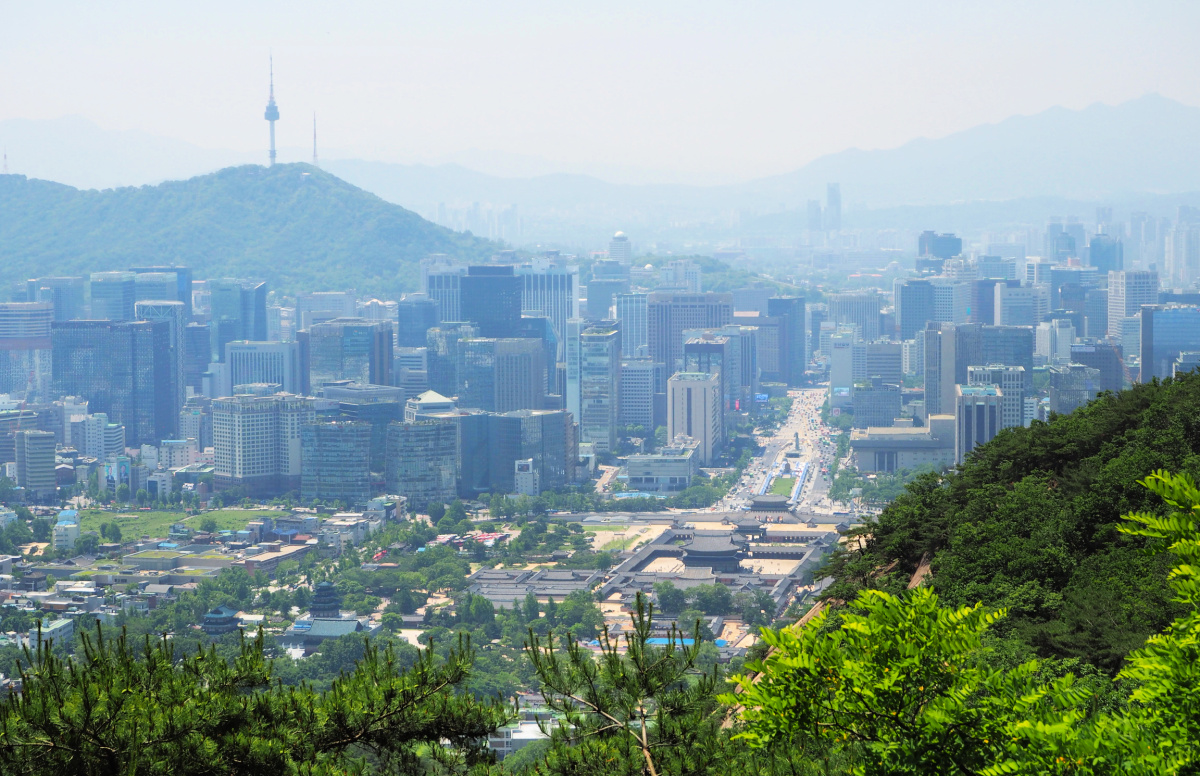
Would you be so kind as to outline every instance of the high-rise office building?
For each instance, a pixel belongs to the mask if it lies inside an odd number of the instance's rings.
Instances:
[[[26,293],[22,299],[13,298],[13,301],[43,302],[52,304],[54,312],[53,320],[60,321],[87,318],[86,293],[88,282],[82,277],[45,277],[27,281]]]
[[[1127,318],[1137,316],[1144,305],[1153,305],[1158,303],[1159,289],[1159,279],[1156,272],[1144,271],[1110,271],[1108,275],[1108,318],[1107,334],[1111,337],[1119,336],[1121,321]]]
[[[1155,377],[1164,379],[1172,375],[1173,365],[1180,353],[1200,350],[1200,306],[1189,305],[1183,306],[1146,305],[1141,308],[1140,354],[1141,362],[1140,382],[1148,382]]]
[[[566,412],[561,410],[520,410],[501,414],[487,415],[487,431],[489,438],[489,466],[492,489],[494,493],[513,493],[517,488],[514,480],[515,464],[518,460],[532,460],[542,490],[560,488],[570,483],[573,479],[575,461],[578,455],[572,420]]]
[[[296,322],[299,329],[308,329],[317,324],[340,318],[349,318],[358,317],[356,298],[354,291],[324,291],[298,294],[296,300]]]
[[[90,275],[91,319],[96,320],[125,321],[134,319],[134,305],[136,300],[135,273],[129,272],[97,272]]]
[[[619,394],[621,363],[620,332],[615,322],[604,322],[587,328],[580,333],[579,428],[578,440],[582,444],[591,444],[596,453],[615,452],[619,417]]]
[[[928,280],[918,279],[897,279],[893,286],[893,292],[896,326],[895,337],[901,341],[913,339],[919,332],[923,331],[927,322],[934,319],[934,301],[933,288]]]
[[[125,426],[111,422],[105,413],[94,413],[71,419],[70,425],[70,436],[72,444],[82,454],[103,461],[112,456],[125,454],[126,447]]]
[[[472,265],[467,268],[467,273],[460,278],[460,298],[462,319],[477,325],[481,337],[496,338],[509,338],[518,336],[518,329],[521,323],[523,283],[522,278],[516,275],[512,265]]]
[[[458,454],[458,429],[453,421],[421,421],[412,423],[393,423],[388,426],[385,480],[388,492],[405,496],[411,508],[422,510],[432,502],[448,503],[457,496]]]
[[[826,231],[833,232],[840,231],[842,224],[842,201],[840,189],[840,184],[836,183],[827,183],[826,202],[824,217],[824,227]]]
[[[690,329],[718,328],[733,322],[732,294],[710,292],[698,294],[652,293],[647,296],[647,335],[649,355],[654,362],[663,366],[667,374],[674,372],[681,363],[684,342],[683,331]],[[666,386],[656,386],[656,392],[661,392]]]
[[[946,260],[962,254],[962,240],[953,234],[941,234],[931,231],[925,231],[918,237],[918,255],[924,257],[931,257]]]
[[[1187,288],[1200,279],[1200,224],[1182,220],[1164,234],[1164,245],[1165,285]]]
[[[1071,363],[1053,366],[1048,369],[1050,381],[1049,390],[1049,401],[1051,413],[1068,414],[1091,401],[1099,394],[1099,370],[1080,364]]]
[[[807,359],[805,349],[805,301],[803,297],[772,297],[767,300],[767,317],[779,320],[781,336],[779,340],[780,366],[780,374],[784,382],[792,386],[797,386],[803,383]]]
[[[618,231],[609,243],[608,255],[610,260],[616,261],[626,264],[631,263],[633,257],[631,244],[624,232]]]
[[[212,401],[209,397],[197,396],[190,396],[186,402],[180,415],[178,436],[183,439],[196,439],[198,449],[202,451],[213,446],[213,436]]]
[[[807,360],[812,361],[821,348],[820,334],[823,324],[828,321],[827,307],[823,304],[807,305],[808,330],[807,335]]]
[[[900,415],[902,406],[901,388],[899,384],[889,383],[877,376],[863,382],[856,383],[852,398],[853,414],[853,427],[857,429],[892,427]]]
[[[739,396],[740,380],[739,370],[740,362],[735,353],[735,342],[733,338],[714,333],[719,330],[688,331],[684,347],[682,372],[704,372],[718,375],[721,388],[720,393],[723,413],[732,410]]]
[[[990,441],[1004,428],[1003,391],[994,385],[965,385],[957,384],[955,389],[956,451],[956,462],[962,462],[973,449]]]
[[[193,273],[191,267],[167,266],[147,266],[129,268],[135,274],[135,292],[137,300],[175,300],[184,304],[184,325],[191,321],[192,313]],[[143,278],[142,274],[149,274],[171,276],[168,278]],[[163,292],[166,296],[150,296],[152,285],[154,293]],[[143,289],[147,295],[143,296]]]
[[[463,322],[444,322],[427,332],[427,347],[428,381],[431,390],[450,397],[457,393],[459,384],[458,372],[460,347],[463,340],[478,337],[478,330],[473,325]]]
[[[383,471],[385,463],[387,426],[391,423],[404,420],[404,408],[407,397],[401,387],[355,384],[326,386],[324,398],[338,401],[337,411],[340,418],[368,423],[371,430],[369,442],[371,471]]]
[[[393,328],[388,321],[370,321],[360,318],[340,318],[311,326],[308,333],[308,356],[309,374],[308,383],[312,391],[318,391],[325,383],[345,380],[378,385],[389,385],[391,380]]]
[[[997,284],[994,288],[994,319],[996,325],[1007,326],[1035,326],[1040,320],[1038,314],[1037,289],[1030,287],[1013,287],[1006,284]]]
[[[1129,383],[1120,345],[1103,343],[1087,344],[1072,344],[1071,351],[1071,362],[1081,364],[1096,369],[1099,374],[1098,390],[1116,392],[1124,389]]]
[[[880,324],[881,296],[872,290],[866,292],[839,293],[827,295],[828,319],[840,325],[850,325],[855,327],[859,334],[859,338],[865,341],[872,341],[881,337]]]
[[[266,282],[232,279],[208,280],[210,316],[210,360],[220,362],[224,356],[224,347],[226,343],[237,340],[262,342],[267,340]]]
[[[964,324],[930,323],[924,332],[925,342],[924,350],[925,408],[927,415],[948,414],[954,410],[955,385],[968,383],[967,366],[997,364],[1023,367],[1026,381],[1026,391],[1032,389],[1034,334],[1032,328]]]
[[[1113,271],[1122,271],[1124,267],[1124,248],[1122,240],[1106,234],[1096,234],[1088,244],[1088,256],[1090,265],[1096,268],[1101,274]]]
[[[1002,428],[1026,425],[1024,404],[1026,379],[1023,366],[990,365],[972,365],[967,368],[969,386],[987,386],[992,385],[1000,388],[1002,392]]]
[[[203,377],[211,362],[211,337],[209,324],[195,323],[190,323],[185,326],[183,337],[184,355],[184,379],[186,390],[198,394],[202,389]]]
[[[29,499],[35,502],[54,499],[57,492],[55,465],[55,435],[51,432],[36,430],[22,430],[14,433],[14,441],[16,456],[17,485],[24,488]]]
[[[414,348],[426,346],[426,336],[428,331],[439,324],[440,316],[437,301],[425,294],[408,294],[397,303],[398,320],[397,337],[397,347]]]
[[[170,325],[164,321],[69,321],[53,324],[51,328],[53,389],[56,394],[79,396],[87,400],[92,411],[106,413],[113,421],[125,425],[129,445],[156,444],[163,439],[172,437],[178,417],[171,393],[163,387],[171,385],[173,364],[170,359]]]
[[[648,355],[647,293],[629,293],[627,294],[617,294],[614,301],[616,317],[621,327],[621,337],[623,354],[630,357],[636,357]]]
[[[544,405],[547,381],[545,354],[540,340],[525,338],[479,338],[463,339],[458,344],[457,387],[453,393],[458,396],[460,405],[490,412],[506,412],[521,409],[541,409]]]
[[[160,386],[159,390],[168,390],[172,397],[171,415],[176,416],[182,408],[186,397],[186,378],[185,373],[186,353],[184,340],[186,327],[186,308],[183,302],[176,300],[149,300],[135,302],[135,318],[140,321],[164,321],[167,325],[169,335],[168,339],[170,370],[170,382],[168,386]],[[168,275],[174,285],[176,275]]]
[[[521,311],[524,316],[539,316],[547,318],[551,321],[558,343],[555,361],[563,361],[565,350],[566,321],[579,316],[579,266],[540,256],[516,268],[516,273],[522,280]]]
[[[214,485],[219,490],[244,488],[247,495],[255,497],[272,497],[299,490],[301,484],[302,462],[301,429],[314,420],[314,411],[310,400],[289,394],[276,394],[269,396],[242,395],[217,399],[212,402],[214,462]]]
[[[884,384],[903,385],[903,345],[898,342],[874,342],[872,343],[854,343],[855,351],[861,350],[861,354],[855,352],[854,359],[855,381],[880,377]]]
[[[606,319],[613,317],[613,308],[615,296],[630,293],[630,283],[628,278],[596,278],[586,283],[586,317],[591,320]]]
[[[653,433],[654,427],[653,397],[654,391],[654,363],[647,358],[622,359],[619,377],[618,396],[619,425],[629,427],[640,426],[646,434]]]
[[[278,385],[283,392],[301,395],[308,394],[308,389],[302,369],[298,342],[257,342],[235,341],[227,343],[224,362],[229,372],[230,387],[257,383]]]
[[[667,423],[668,441],[673,441],[681,435],[698,442],[697,454],[702,465],[710,465],[721,452],[723,441],[723,426],[719,375],[703,372],[677,372],[668,381],[667,404]]]
[[[372,429],[369,423],[350,421],[307,423],[301,427],[301,480],[300,497],[302,502],[309,503],[314,500],[340,501],[349,506],[366,503],[371,496],[370,477],[370,454]]]
[[[46,302],[14,302],[0,304],[0,393],[23,393],[28,401],[48,399],[51,376],[51,329],[54,313],[53,304]]]
[[[1071,347],[1076,341],[1076,330],[1069,319],[1053,319],[1038,324],[1035,330],[1035,355],[1042,357],[1049,364],[1069,363],[1071,355]]]

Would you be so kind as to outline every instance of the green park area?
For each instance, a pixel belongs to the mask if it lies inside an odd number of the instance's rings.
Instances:
[[[790,496],[795,480],[791,477],[776,477],[772,482],[768,493],[776,495]]]
[[[152,510],[148,511],[130,510],[113,511],[98,509],[86,509],[79,512],[81,531],[86,532],[93,531],[99,533],[101,524],[116,522],[120,528],[122,537],[129,539],[146,535],[154,538],[167,537],[171,524],[182,523],[194,530],[200,530],[202,523],[208,518],[215,519],[218,530],[241,530],[249,522],[262,516],[281,516],[281,512],[277,510],[233,509],[221,509],[190,516],[181,511],[168,511]]]

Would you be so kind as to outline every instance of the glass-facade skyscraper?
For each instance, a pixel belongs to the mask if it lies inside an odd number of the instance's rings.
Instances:
[[[73,395],[88,400],[90,412],[104,412],[113,422],[125,425],[128,445],[157,444],[163,439],[173,438],[178,416],[169,387],[172,383],[172,368],[169,322],[157,321],[71,321],[54,323],[51,330],[53,389],[57,395]]]

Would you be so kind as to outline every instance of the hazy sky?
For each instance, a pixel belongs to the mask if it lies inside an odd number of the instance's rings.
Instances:
[[[1058,105],[1079,108],[1095,102],[1117,103],[1153,91],[1200,106],[1200,2],[1178,2],[893,2],[705,2],[701,0],[616,3],[523,2],[276,2],[207,0],[200,3],[71,2],[4,4],[0,50],[0,119],[83,115],[107,129],[138,129],[214,148],[254,150],[266,144],[267,54],[274,51],[280,146],[309,146],[313,110],[319,114],[321,145],[331,154],[407,162],[456,158],[472,148],[541,157],[581,171],[620,165],[738,179],[791,170],[818,156],[850,147],[884,148]]]

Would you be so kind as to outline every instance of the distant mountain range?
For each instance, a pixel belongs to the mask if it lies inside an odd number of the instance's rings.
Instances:
[[[841,183],[847,228],[880,221],[867,211],[889,210],[897,228],[915,227],[926,215],[911,208],[931,208],[934,213],[956,203],[1046,198],[1091,203],[1200,190],[1200,109],[1157,95],[1148,95],[1116,106],[1096,105],[1080,110],[1055,108],[1030,116],[1017,116],[936,139],[918,139],[894,149],[866,151],[853,149],[821,157],[796,171],[734,185],[709,186],[616,184],[585,175],[559,174],[513,177],[491,176],[460,165],[408,165],[335,158],[322,163],[326,170],[391,202],[431,216],[442,202],[451,210],[477,204],[499,210],[516,204],[524,225],[517,242],[558,241],[595,245],[618,227],[644,238],[653,235],[677,238],[698,234],[732,236],[766,214],[803,210],[807,200],[824,198],[826,182]],[[85,186],[144,182],[206,172],[223,165],[259,160],[246,154],[208,150],[142,134],[106,132],[80,119],[66,119],[55,122],[0,122],[0,142],[20,155],[16,171]]]
[[[187,180],[134,188],[88,191],[17,175],[0,176],[0,283],[51,275],[77,275],[150,263],[191,265],[198,278],[230,276],[266,279],[273,290],[355,289],[361,292],[393,295],[419,287],[419,260],[431,253],[448,253],[470,260],[482,260],[496,251],[496,244],[440,227],[310,165],[290,164],[272,167],[242,166]]]

